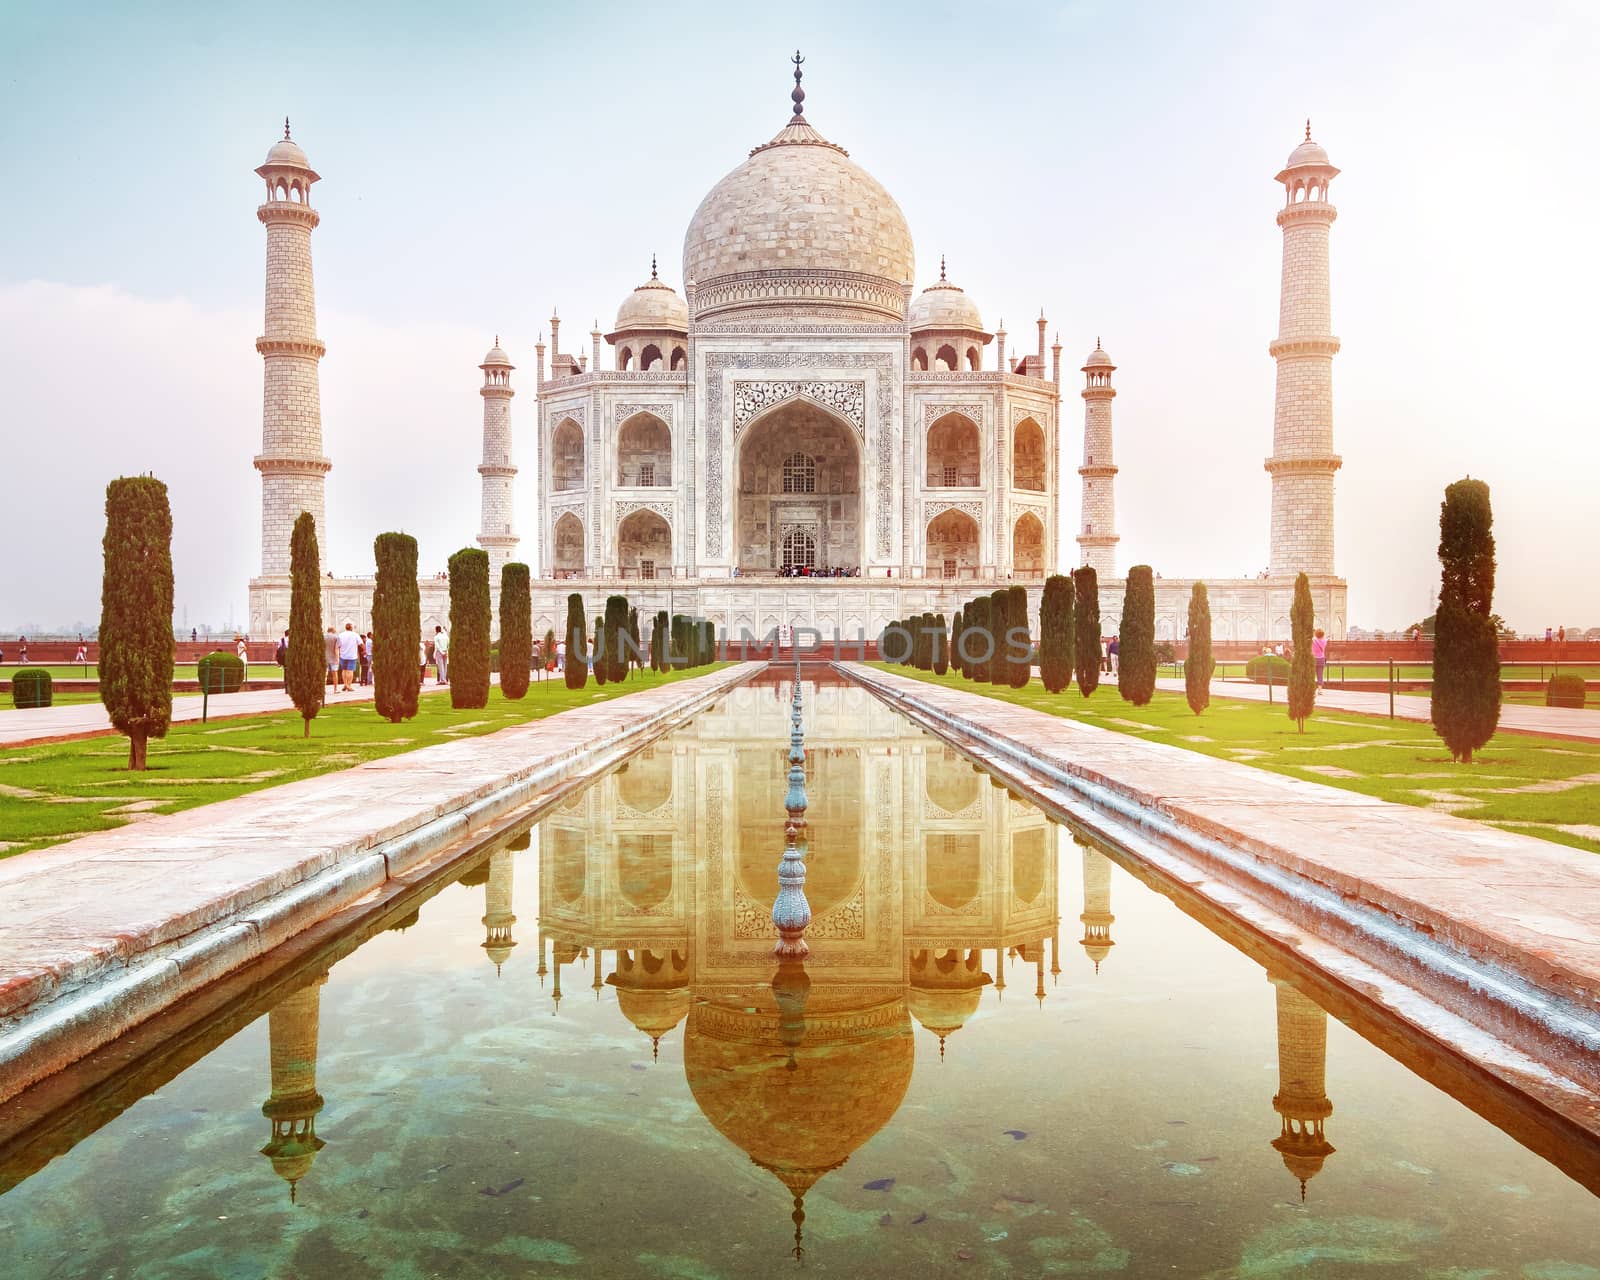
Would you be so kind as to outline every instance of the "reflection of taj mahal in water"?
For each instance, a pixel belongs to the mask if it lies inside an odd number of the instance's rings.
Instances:
[[[497,340],[482,362],[481,546],[489,553],[494,591],[502,564],[520,558],[534,564],[534,634],[563,625],[566,593],[626,591],[645,617],[662,608],[712,619],[731,638],[799,625],[855,639],[917,612],[945,612],[996,583],[1038,584],[1058,567],[1087,563],[1099,572],[1107,633],[1119,628],[1113,361],[1097,342],[1084,360],[1082,448],[1063,397],[1060,339],[1048,346],[1044,312],[1013,347],[950,276],[943,261],[918,292],[910,224],[889,191],[805,118],[798,65],[791,118],[712,187],[690,219],[683,243],[681,295],[657,270],[622,301],[612,325],[565,349],[558,315],[533,351],[529,444],[513,448],[513,361]],[[1286,634],[1294,574],[1310,574],[1319,623],[1343,638],[1346,590],[1333,561],[1333,444],[1328,254],[1333,166],[1308,130],[1281,172],[1283,257],[1271,476],[1272,504],[1268,577],[1209,577],[1216,639],[1245,642]],[[257,213],[267,232],[263,449],[254,462],[262,477],[262,572],[250,585],[250,630],[275,635],[287,626],[289,534],[297,514],[309,510],[324,530],[324,479],[332,464],[323,449],[310,235],[321,217],[308,204],[317,174],[287,129],[258,169],[268,193]],[[324,616],[367,623],[371,579],[325,579]],[[529,470],[538,501],[537,554],[519,556],[512,489],[520,470]],[[1181,639],[1191,583],[1167,577],[1157,584],[1157,639]],[[1060,527],[1064,459],[1077,455],[1081,502],[1073,550]],[[448,587],[428,572],[421,583],[424,630],[445,619]]]
[[[810,866],[811,954],[804,965],[774,962],[771,911],[787,779],[781,732],[789,707],[781,687],[740,687],[719,706],[548,812],[534,830],[539,904],[535,955],[518,939],[514,892],[527,867],[528,835],[494,851],[461,878],[484,892],[482,949],[505,980],[544,985],[552,1014],[577,995],[614,991],[619,1010],[657,1050],[664,1039],[681,1034],[684,1070],[693,1099],[711,1125],[799,1198],[891,1121],[911,1084],[917,1026],[929,1033],[924,1053],[957,1055],[988,988],[1001,1001],[1009,973],[1032,971],[1021,998],[1047,999],[1047,973],[1059,973],[1058,828],[956,753],[858,689],[824,685],[807,696]],[[1333,1150],[1324,1137],[1326,1013],[1275,974],[1280,1071],[1271,1106],[1282,1120],[1271,1145],[1303,1187]],[[291,1184],[308,1170],[317,1153],[315,1065],[319,978],[272,1013],[272,1142],[264,1151]],[[1113,949],[1112,861],[1081,838],[1081,868],[1083,950],[1098,974]]]

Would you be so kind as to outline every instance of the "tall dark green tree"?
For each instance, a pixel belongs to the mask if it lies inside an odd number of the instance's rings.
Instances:
[[[946,622],[942,613],[933,614],[933,645],[932,668],[934,675],[944,676],[949,668],[949,638]]]
[[[631,638],[628,625],[628,601],[624,595],[612,595],[607,598],[605,610],[605,632],[606,648],[604,659],[608,682],[619,683],[626,678],[628,671],[627,645]]]
[[[949,655],[948,659],[950,667],[965,676],[965,669],[961,656],[960,642],[964,623],[964,606],[957,608],[952,616],[949,634]]]
[[[1135,565],[1127,574],[1124,606],[1119,634],[1118,689],[1122,697],[1136,706],[1146,706],[1153,696],[1156,678],[1155,641],[1155,597],[1152,568],[1148,565]]]
[[[964,640],[967,650],[971,679],[980,683],[990,682],[992,666],[996,660],[994,638],[991,626],[991,597],[981,594],[970,602],[966,614],[968,624]]]
[[[170,724],[174,659],[173,610],[174,582],[171,555],[172,521],[166,485],[152,476],[113,479],[106,491],[106,528],[103,541],[104,567],[99,645],[100,698],[114,727],[129,738],[129,770],[145,770],[148,739],[165,737]]]
[[[491,598],[489,586],[489,561],[487,552],[479,548],[463,548],[450,557],[448,563],[450,610],[449,681],[452,707],[458,709],[479,709],[487,705],[491,671]]]
[[[311,720],[317,716],[324,703],[326,664],[322,628],[320,562],[317,533],[313,514],[302,511],[295,521],[291,536],[290,572],[291,588],[288,650],[284,667],[285,688],[303,719],[303,737],[308,737]]]
[[[1071,579],[1063,575],[1051,575],[1045,582],[1041,604],[1039,649],[1040,655],[1041,681],[1049,693],[1060,693],[1070,685],[1073,672],[1074,634],[1074,599]]]
[[[596,615],[593,621],[592,648],[590,655],[590,666],[592,675],[598,685],[603,685],[608,682],[610,674],[608,663],[602,659],[608,651],[604,619],[603,615]]]
[[[1102,652],[1101,641],[1101,624],[1097,575],[1093,567],[1085,566],[1073,572],[1075,617],[1074,669],[1080,691],[1087,698],[1098,687]]]
[[[670,647],[669,637],[670,629],[670,619],[666,610],[658,610],[655,616],[651,637],[651,664],[653,669],[659,672],[667,671]]]
[[[565,636],[566,649],[564,663],[564,675],[566,687],[570,689],[583,689],[587,682],[587,667],[586,663],[588,644],[584,605],[581,593],[569,594]]]
[[[1187,628],[1188,634],[1185,664],[1185,683],[1186,697],[1191,710],[1198,715],[1208,707],[1210,698],[1209,687],[1215,668],[1212,645],[1212,626],[1207,586],[1198,580],[1193,586],[1188,609]]]
[[[373,673],[376,712],[394,724],[417,714],[421,679],[418,645],[421,634],[420,596],[417,576],[418,548],[414,537],[397,531],[378,534],[374,544],[376,571],[373,605],[374,654]],[[324,670],[320,613],[315,621],[317,681],[320,687]],[[291,658],[293,653],[294,629],[291,625]]]
[[[530,569],[525,563],[511,562],[502,567],[500,602],[500,684],[502,695],[517,701],[526,695],[531,677],[533,639],[530,590]]]
[[[1441,582],[1435,630],[1431,721],[1457,762],[1470,763],[1476,750],[1490,740],[1497,728],[1501,701],[1498,640],[1492,614],[1496,567],[1490,490],[1484,482],[1467,478],[1448,485],[1441,508],[1439,551]]]
[[[637,607],[630,605],[628,609],[627,632],[630,644],[626,660],[632,670],[643,670],[645,658],[641,637]]]
[[[1011,626],[1008,589],[1001,588],[989,594],[989,631],[993,635],[996,648],[989,672],[990,682],[996,686],[1009,687],[1012,681],[1010,644],[1009,633]]]
[[[1303,734],[1305,721],[1314,711],[1316,688],[1315,666],[1313,653],[1314,607],[1308,577],[1304,572],[1297,575],[1291,609],[1291,628],[1292,642],[1287,704],[1288,714],[1297,724]]]
[[[1007,589],[1007,615],[1010,628],[1014,634],[1009,669],[1011,686],[1015,688],[1025,688],[1031,680],[1033,660],[1033,640],[1026,588],[1019,585],[1014,585]]]

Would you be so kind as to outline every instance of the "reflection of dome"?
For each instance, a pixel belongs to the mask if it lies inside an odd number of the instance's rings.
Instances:
[[[620,986],[617,991],[618,1007],[631,1024],[650,1038],[654,1046],[686,1017],[691,1007],[692,997],[687,987],[657,990],[633,990]],[[616,985],[616,976],[612,975],[607,982]]]
[[[696,284],[696,313],[760,308],[824,310],[900,320],[904,314],[904,287],[913,277],[914,255],[911,235],[902,211],[889,193],[838,146],[826,140],[798,114],[771,141],[754,149],[749,158],[718,182],[705,197],[690,221],[683,248],[683,278]]]
[[[671,287],[657,278],[653,269],[651,279],[643,283],[625,298],[618,311],[615,324],[615,333],[631,331],[662,331],[686,333],[688,326],[688,311],[686,303]]]
[[[901,1103],[913,1072],[913,1041],[904,996],[892,990],[850,993],[849,1008],[828,1010],[828,987],[812,988],[803,1017],[804,1033],[792,1057],[781,1036],[779,1010],[770,992],[741,987],[728,1004],[702,1000],[693,1009],[685,1042],[685,1070],[695,1101],[712,1125],[760,1166],[773,1173],[798,1198],[824,1174],[838,1167],[889,1121]]]
[[[913,987],[908,998],[909,1010],[919,1024],[939,1038],[941,1059],[944,1054],[944,1044],[946,1037],[959,1030],[978,1009],[982,992],[981,984],[964,989],[938,990],[919,990]],[[982,984],[990,981],[985,973]]]

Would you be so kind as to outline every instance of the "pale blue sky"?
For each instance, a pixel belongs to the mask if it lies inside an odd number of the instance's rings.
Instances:
[[[1168,575],[1250,573],[1264,564],[1278,266],[1275,174],[1308,116],[1338,166],[1333,259],[1337,443],[1347,462],[1339,480],[1339,568],[1351,581],[1351,621],[1397,627],[1426,611],[1441,486],[1467,472],[1489,479],[1497,496],[1503,610],[1521,627],[1600,622],[1597,411],[1590,376],[1600,269],[1594,237],[1597,7],[1574,3],[1492,4],[1188,5],[596,6],[0,5],[0,96],[13,182],[0,234],[0,361],[7,461],[49,478],[12,495],[12,519],[36,531],[31,554],[0,563],[0,626],[65,622],[97,614],[101,490],[112,474],[153,468],[174,489],[180,602],[196,620],[243,616],[244,582],[258,564],[259,357],[262,245],[252,171],[288,115],[318,171],[316,259],[334,568],[364,569],[373,532],[399,524],[417,533],[429,564],[472,539],[477,521],[478,359],[497,331],[524,370],[554,304],[570,349],[646,274],[652,250],[675,286],[683,229],[703,193],[786,118],[789,52],[806,51],[807,116],[895,194],[915,233],[920,287],[947,253],[952,277],[1027,351],[1041,305],[1074,370],[1099,334],[1117,362],[1118,499],[1123,565],[1146,559]],[[1067,476],[1075,465],[1080,405],[1064,405]],[[529,467],[518,500],[524,538],[536,527]],[[525,467],[531,395],[512,406]],[[1062,509],[1070,531],[1078,499],[1070,485]]]

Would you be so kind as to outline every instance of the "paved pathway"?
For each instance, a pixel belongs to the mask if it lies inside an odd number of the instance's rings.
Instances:
[[[1581,741],[1600,742],[1600,710],[1549,707],[1508,703],[1501,707],[1500,729],[1508,732],[1548,736]],[[1364,692],[1323,689],[1318,696],[1318,707],[1368,715],[1389,717],[1389,695],[1385,692]],[[1268,702],[1268,686],[1246,682],[1214,680],[1211,685],[1212,696]],[[1424,696],[1397,694],[1394,700],[1395,718],[1426,723],[1430,720],[1431,699]],[[1182,679],[1162,678],[1156,682],[1159,689],[1182,693],[1186,687]],[[1272,700],[1282,704],[1287,694],[1281,683],[1272,690]]]
[[[32,709],[12,709],[0,711],[0,748],[21,746],[37,742],[87,737],[114,732],[103,704],[98,701]],[[280,712],[294,708],[291,697],[281,689],[238,692],[210,697],[209,718],[213,720]],[[172,723],[201,720],[203,695],[174,696],[172,710]],[[375,688],[356,685],[349,693],[327,694],[327,705],[371,700]],[[435,691],[433,682],[423,682],[423,693]]]
[[[1315,882],[1524,975],[1538,988],[1559,993],[1600,1014],[1600,856],[1422,808],[1396,804],[1160,744],[962,690],[849,664],[849,674],[936,708],[982,740],[996,739],[1178,822]]]
[[[15,1086],[19,1070],[38,1078],[37,1063],[16,1025],[8,1043],[6,1023],[43,1000],[86,984],[118,980],[137,963],[168,956],[176,943],[189,946],[168,960],[162,989],[136,1014],[119,995],[93,1010],[75,1046],[85,1053],[174,999],[235,967],[405,871],[441,846],[421,829],[487,798],[508,811],[557,783],[551,770],[588,762],[631,743],[639,731],[674,722],[686,709],[759,672],[765,664],[741,664],[476,737],[442,744],[0,859],[0,1099]],[[202,947],[189,942],[200,929],[226,925],[222,935]],[[445,844],[466,834],[470,825],[463,816],[444,833]],[[528,783],[528,794],[503,799],[518,782]],[[474,826],[491,821],[497,812],[476,812]]]

